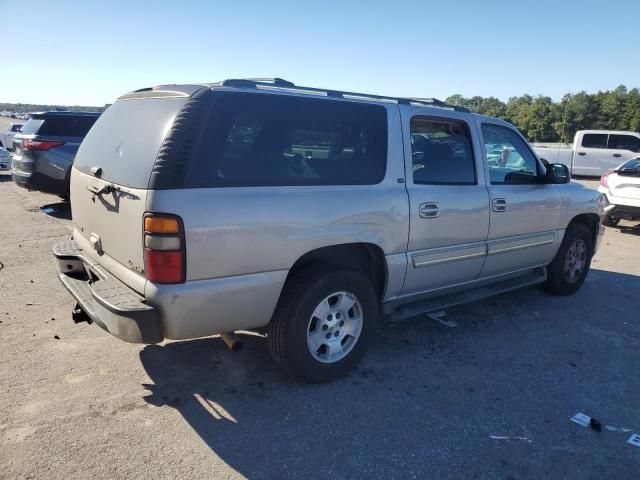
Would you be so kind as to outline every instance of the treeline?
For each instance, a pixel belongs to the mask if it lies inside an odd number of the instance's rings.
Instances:
[[[40,111],[65,110],[72,111],[79,111],[100,112],[104,110],[104,107],[88,106],[69,106],[57,105],[35,104],[13,103],[4,103],[0,102],[0,111],[7,111],[25,113]]]
[[[629,89],[622,85],[611,91],[600,91],[594,94],[583,92],[565,95],[560,102],[554,102],[550,97],[525,95],[509,98],[506,103],[494,97],[485,97],[475,96],[470,98],[454,95],[447,98],[447,103],[468,107],[475,112],[504,119],[515,125],[531,142],[572,142],[575,132],[584,129],[610,129],[640,132],[640,88]]]

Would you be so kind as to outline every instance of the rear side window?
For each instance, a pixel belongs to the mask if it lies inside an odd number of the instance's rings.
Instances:
[[[596,148],[607,149],[607,134],[584,134],[582,140],[582,147],[587,148]]]
[[[98,117],[94,116],[53,115],[29,119],[22,128],[21,133],[26,134],[35,134],[43,136],[85,137],[88,132],[96,121]]]
[[[381,181],[385,173],[387,149],[387,127],[386,110],[382,106],[348,102],[265,94],[216,93],[212,113],[202,139],[197,162],[191,169],[187,182],[188,186],[269,186],[375,184]]]
[[[634,152],[640,152],[640,138],[631,135],[615,134],[610,134],[609,139],[608,148],[613,149],[617,149],[626,150]]]
[[[476,183],[476,178],[474,160],[468,128],[465,123],[457,121],[434,119],[418,116],[411,119],[411,132],[413,179],[414,184],[455,184],[468,185]]]
[[[37,133],[38,135],[55,136],[84,137],[88,132],[96,121],[98,117],[90,116],[83,116],[57,115],[55,116],[49,116],[44,118],[44,122]]]

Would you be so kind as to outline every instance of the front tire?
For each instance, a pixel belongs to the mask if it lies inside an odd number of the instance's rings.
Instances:
[[[545,289],[552,294],[561,295],[569,295],[574,293],[581,287],[588,273],[593,253],[593,241],[591,233],[588,228],[581,224],[570,224],[567,229],[561,245],[556,255],[548,268],[548,278],[545,284]]]
[[[361,273],[348,270],[333,270],[325,268],[311,268],[294,275],[287,282],[267,331],[267,339],[270,351],[276,362],[290,374],[305,381],[316,383],[330,381],[343,375],[355,366],[365,352],[370,335],[378,320],[379,305],[376,294],[368,278]]]

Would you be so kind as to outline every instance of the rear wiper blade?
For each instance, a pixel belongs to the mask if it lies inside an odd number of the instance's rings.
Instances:
[[[114,192],[119,192],[120,190],[119,188],[112,184],[108,184],[104,186],[100,188],[99,188],[89,185],[86,186],[86,189],[91,192],[95,196],[99,196],[105,194],[110,194]]]

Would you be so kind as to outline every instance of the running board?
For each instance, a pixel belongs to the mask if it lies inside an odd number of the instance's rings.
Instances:
[[[514,277],[491,284],[444,295],[398,305],[388,304],[383,306],[385,314],[388,320],[393,322],[399,321],[427,313],[438,311],[456,305],[475,301],[491,297],[495,295],[545,282],[547,275],[546,268],[540,267],[522,276]]]

